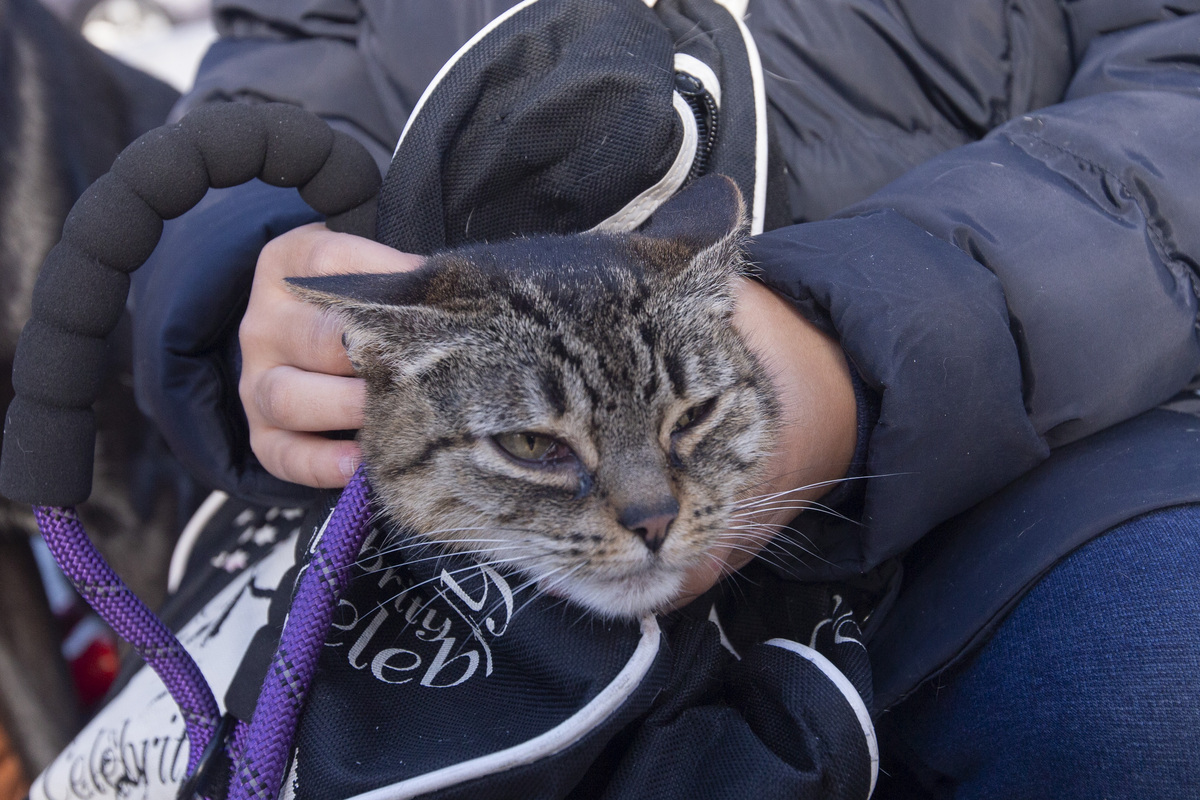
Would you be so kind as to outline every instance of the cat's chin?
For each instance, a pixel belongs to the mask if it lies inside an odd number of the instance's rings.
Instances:
[[[664,608],[679,596],[684,584],[684,573],[655,569],[621,577],[617,579],[583,578],[540,586],[541,592],[552,596],[560,597],[579,605],[602,617],[610,619],[637,619],[647,614]]]

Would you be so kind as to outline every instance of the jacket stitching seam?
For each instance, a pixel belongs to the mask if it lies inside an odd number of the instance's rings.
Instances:
[[[1050,141],[1038,133],[1027,132],[1028,137],[1050,148],[1058,151],[1098,171],[1116,183],[1137,208],[1145,221],[1147,230],[1156,252],[1165,265],[1175,265],[1179,272],[1188,277],[1193,294],[1200,300],[1200,276],[1182,259],[1170,253],[1182,253],[1162,230],[1144,202],[1141,192],[1132,191],[1125,181],[1103,165],[1089,159],[1059,143]],[[1009,141],[1023,151],[1028,152],[1010,135],[1006,135]],[[1196,324],[1200,328],[1200,313]]]

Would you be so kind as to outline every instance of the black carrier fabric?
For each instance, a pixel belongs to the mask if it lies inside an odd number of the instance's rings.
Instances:
[[[435,77],[406,125],[384,181],[377,225],[377,240],[403,251],[426,254],[442,248],[538,233],[573,233],[603,224],[635,198],[662,185],[684,143],[684,121],[676,99],[687,92],[699,136],[686,178],[675,189],[706,172],[731,176],[745,197],[753,231],[788,220],[787,201],[778,171],[772,172],[767,163],[769,144],[761,79],[746,31],[730,13],[712,1],[668,0],[651,8],[635,0],[519,3],[473,39]],[[692,98],[697,82],[679,63],[677,54],[708,68],[717,85],[706,87],[708,100]]]
[[[365,559],[364,574],[351,584],[301,723],[289,788],[297,797],[578,798],[866,798],[874,788],[878,756],[870,719],[871,673],[854,612],[865,605],[846,588],[789,583],[762,569],[669,617],[621,623],[593,619],[551,597],[509,596],[505,577],[451,558],[409,562],[379,554]],[[652,9],[639,0],[541,0],[517,5],[464,47],[433,79],[402,134],[381,191],[376,237],[399,250],[426,254],[448,247],[534,234],[579,232],[607,224],[622,230],[651,215],[655,203],[707,172],[728,174],[738,183],[757,231],[764,227],[767,194],[786,219],[786,200],[769,187],[761,87],[741,25],[717,3],[663,0]],[[596,716],[615,687],[631,680],[630,666],[642,658],[644,670],[621,703]],[[681,105],[681,94],[697,90],[696,79],[675,67],[700,62],[708,98]],[[637,197],[647,204],[639,213],[624,212]]]
[[[486,565],[397,543],[394,533],[375,528],[368,536],[328,635],[299,723],[282,797],[308,800],[405,798],[680,798],[867,798],[877,781],[878,752],[869,713],[872,701],[870,669],[859,628],[865,599],[845,586],[791,583],[756,565],[674,614],[618,622],[596,618]],[[744,195],[753,231],[763,230],[768,194],[768,142],[756,54],[740,22],[716,3],[662,0],[652,9],[639,0],[527,0],[488,26],[439,73],[410,118],[379,196],[377,238],[411,253],[530,234],[633,229],[651,217],[658,204],[707,173],[729,174]],[[290,606],[293,587],[311,555],[316,524],[304,509],[263,508],[230,498],[183,536],[194,548],[169,614],[229,714],[249,721]],[[33,786],[32,797],[79,797],[91,790],[76,780],[100,752],[149,753],[164,765],[155,772],[118,757],[94,781],[100,790],[173,798],[183,720],[143,668]],[[352,192],[343,199],[356,231],[372,204]],[[306,201],[322,174],[276,183],[301,185]],[[279,170],[261,168],[265,181]]]
[[[675,77],[670,69],[673,39],[650,10],[630,14],[631,4],[600,1],[591,3],[536,3],[512,16],[451,66],[411,120],[387,175],[380,211],[379,240],[404,251],[426,254],[442,247],[507,238],[530,231],[566,233],[588,229],[659,180],[671,164],[683,138],[679,122],[670,109]],[[618,169],[613,153],[627,160]]]

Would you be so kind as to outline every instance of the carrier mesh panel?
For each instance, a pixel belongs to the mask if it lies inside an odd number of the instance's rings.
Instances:
[[[445,247],[535,233],[567,233],[588,229],[622,208],[628,201],[657,182],[672,164],[682,140],[681,123],[672,108],[673,77],[673,42],[653,12],[640,3],[588,0],[584,2],[535,3],[506,20],[450,68],[417,115],[391,163],[381,195],[378,240],[404,251],[425,254]]]

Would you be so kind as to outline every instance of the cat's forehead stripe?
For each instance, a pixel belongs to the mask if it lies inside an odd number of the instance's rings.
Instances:
[[[680,360],[679,354],[668,350],[662,353],[662,359],[672,391],[678,397],[687,397],[688,383],[686,367]]]
[[[545,306],[540,307],[539,301],[543,298],[532,297],[522,292],[517,287],[507,293],[508,302],[516,314],[529,319],[540,326],[548,329],[554,326],[553,319]]]
[[[588,401],[592,408],[598,407],[601,403],[601,392],[588,380],[585,365],[586,357],[572,352],[563,336],[556,333],[550,337],[549,341],[552,352],[557,359],[570,367],[572,372],[579,377],[579,382],[588,396]]]
[[[540,386],[543,395],[553,408],[556,414],[560,417],[567,413],[567,398],[566,389],[563,383],[561,375],[555,371],[547,369],[539,370],[539,378]]]

